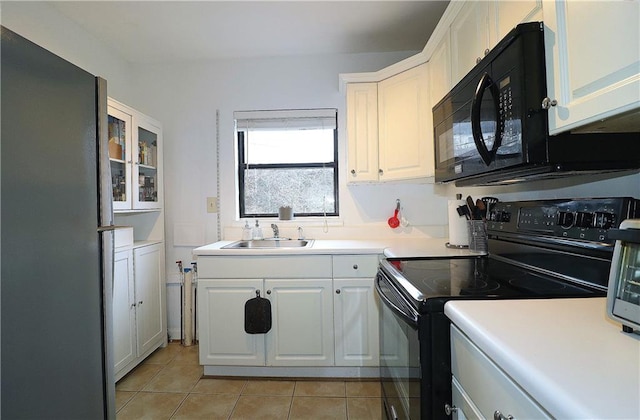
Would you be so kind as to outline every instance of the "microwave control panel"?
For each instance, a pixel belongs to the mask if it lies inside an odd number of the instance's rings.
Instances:
[[[618,227],[624,219],[640,217],[640,201],[625,197],[616,198],[530,201],[512,202],[497,202],[490,210],[487,216],[488,222],[488,232],[497,234],[504,233],[546,236],[561,239],[580,240],[613,244],[615,240],[608,238],[607,230]]]

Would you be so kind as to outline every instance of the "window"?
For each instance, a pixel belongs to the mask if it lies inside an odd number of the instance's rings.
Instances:
[[[260,111],[235,112],[238,154],[239,208],[241,217],[277,217],[280,206],[291,206],[295,216],[338,216],[338,170],[336,109],[318,109],[313,110]]]

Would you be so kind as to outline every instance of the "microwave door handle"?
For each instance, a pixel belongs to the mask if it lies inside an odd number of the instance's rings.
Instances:
[[[485,164],[489,166],[494,159],[498,148],[500,147],[502,140],[501,120],[502,118],[499,107],[499,91],[489,74],[485,72],[481,78],[478,84],[472,100],[471,109],[471,117],[472,133],[475,145],[477,150]],[[493,99],[494,110],[498,120],[496,123],[496,130],[494,136],[494,142],[490,151],[487,147],[481,129],[481,113],[482,101],[484,93],[488,88],[491,92]]]

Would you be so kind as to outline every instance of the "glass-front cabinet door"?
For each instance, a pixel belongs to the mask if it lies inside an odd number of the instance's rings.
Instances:
[[[136,160],[133,171],[134,178],[133,187],[133,206],[137,209],[152,209],[160,207],[159,186],[159,172],[160,155],[158,146],[161,139],[161,132],[160,128],[143,118],[136,118],[137,132],[135,145],[136,147]]]
[[[132,116],[112,106],[108,106],[108,113],[109,158],[110,162],[113,196],[113,206],[114,210],[128,210],[132,208],[131,180],[131,171],[132,153],[131,149],[132,125]]]
[[[161,150],[162,138],[162,129],[159,122],[119,102],[109,98],[108,107],[108,121],[109,151],[113,196],[113,207],[115,212],[123,212],[141,210],[157,210],[162,208],[162,181],[161,170],[162,154]]]

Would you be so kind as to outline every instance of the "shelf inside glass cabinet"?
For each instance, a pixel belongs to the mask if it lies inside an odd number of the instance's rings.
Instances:
[[[138,202],[158,202],[157,181],[157,166],[158,162],[157,145],[157,134],[138,126]]]

